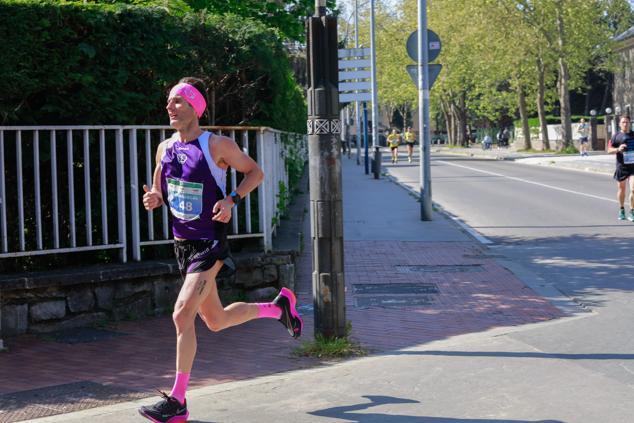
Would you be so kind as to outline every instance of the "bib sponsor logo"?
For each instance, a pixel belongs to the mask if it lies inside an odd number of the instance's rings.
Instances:
[[[182,165],[183,164],[187,161],[187,155],[183,154],[177,154],[177,158],[178,162]]]

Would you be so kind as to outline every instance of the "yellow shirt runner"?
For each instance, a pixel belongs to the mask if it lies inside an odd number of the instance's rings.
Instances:
[[[390,148],[394,148],[399,146],[398,145],[400,144],[400,138],[401,138],[400,134],[389,134],[387,138],[388,143]]]

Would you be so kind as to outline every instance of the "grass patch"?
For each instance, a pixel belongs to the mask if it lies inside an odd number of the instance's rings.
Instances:
[[[527,153],[555,153],[555,151],[550,149],[539,150],[533,149],[532,148],[530,149],[518,150],[518,152]]]
[[[571,145],[564,148],[559,152],[562,154],[577,154],[580,152],[573,146]]]
[[[293,355],[301,357],[313,357],[323,359],[339,359],[351,357],[364,356],[369,352],[358,343],[349,339],[351,331],[351,325],[349,321],[346,330],[346,335],[342,337],[326,338],[319,334],[315,335],[315,340],[303,342],[300,346],[293,351]]]

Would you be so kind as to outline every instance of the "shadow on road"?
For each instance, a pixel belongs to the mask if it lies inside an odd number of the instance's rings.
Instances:
[[[386,396],[366,395],[362,397],[370,400],[370,402],[346,406],[341,406],[310,412],[311,415],[341,419],[349,422],[360,423],[384,423],[384,422],[397,423],[488,423],[565,423],[558,420],[538,420],[540,421],[516,420],[466,419],[458,418],[446,418],[434,416],[414,416],[390,414],[378,413],[355,413],[354,411],[366,410],[372,407],[390,404],[404,404],[421,403],[416,400]]]
[[[612,354],[606,353],[584,354],[547,353],[521,352],[491,352],[469,351],[443,351],[432,350],[428,351],[395,351],[384,354],[387,355],[402,355],[425,356],[446,356],[469,357],[496,357],[519,358],[536,358],[551,359],[574,360],[630,360],[634,359],[634,354]]]

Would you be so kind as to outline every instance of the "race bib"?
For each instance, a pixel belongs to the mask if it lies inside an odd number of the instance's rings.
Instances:
[[[624,163],[627,164],[634,164],[634,150],[627,150],[623,152]]]
[[[169,178],[167,178],[168,192],[168,200],[173,216],[179,219],[187,221],[193,220],[199,218],[202,211],[203,185],[202,183],[187,182]]]

